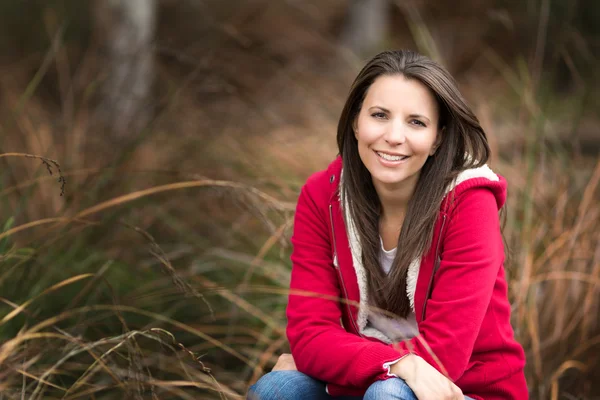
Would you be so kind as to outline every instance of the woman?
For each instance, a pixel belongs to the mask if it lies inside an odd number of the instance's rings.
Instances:
[[[337,139],[340,155],[327,169],[311,176],[303,187],[297,205],[293,238],[291,291],[287,311],[287,333],[293,356],[283,356],[272,372],[262,377],[250,390],[249,398],[272,399],[442,399],[527,399],[528,393],[523,371],[525,361],[523,349],[514,339],[503,263],[504,253],[498,214],[506,199],[506,182],[486,165],[490,152],[484,132],[447,71],[428,58],[407,50],[377,54],[360,72],[353,85],[339,121]]]

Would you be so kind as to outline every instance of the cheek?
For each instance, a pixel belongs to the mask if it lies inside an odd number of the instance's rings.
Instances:
[[[435,134],[431,134],[427,135],[423,135],[413,142],[416,151],[417,150],[423,153],[428,153],[432,150],[434,146],[436,141],[436,137]]]
[[[369,121],[359,121],[357,139],[364,144],[368,144],[378,139],[381,135],[381,127],[374,123],[370,123]]]

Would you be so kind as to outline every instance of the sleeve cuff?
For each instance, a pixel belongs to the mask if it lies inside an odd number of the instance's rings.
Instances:
[[[387,362],[383,364],[383,367],[386,371],[386,376],[400,378],[400,377],[395,374],[391,373],[391,366],[404,358],[409,354],[407,354],[393,361]]]

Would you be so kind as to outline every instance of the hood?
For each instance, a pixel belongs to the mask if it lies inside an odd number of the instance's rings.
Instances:
[[[445,201],[449,198],[448,194],[452,192],[454,196],[458,196],[465,191],[474,188],[485,187],[492,191],[496,200],[498,211],[505,205],[507,193],[507,187],[505,179],[501,176],[494,173],[489,166],[486,164],[483,166],[462,171],[455,180],[446,190],[446,196]]]

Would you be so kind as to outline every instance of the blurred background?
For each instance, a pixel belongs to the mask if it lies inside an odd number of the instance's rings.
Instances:
[[[352,80],[368,59],[383,49],[411,48],[441,62],[455,77],[487,133],[493,150],[492,168],[507,178],[509,186],[508,212],[504,227],[508,251],[507,269],[515,332],[527,353],[526,374],[532,399],[600,399],[599,248],[600,113],[598,71],[600,43],[600,8],[596,0],[467,0],[459,2],[422,0],[3,0],[0,4],[0,229],[0,399],[242,399],[247,387],[272,367],[279,353],[289,351],[285,335],[285,310],[291,265],[289,240],[297,195],[308,174],[324,168],[336,156],[336,123]]]

